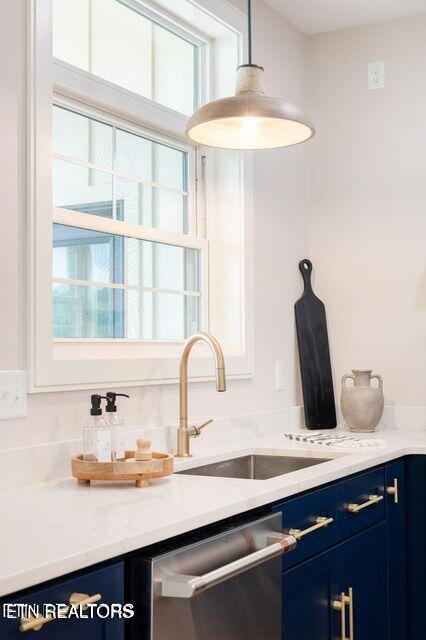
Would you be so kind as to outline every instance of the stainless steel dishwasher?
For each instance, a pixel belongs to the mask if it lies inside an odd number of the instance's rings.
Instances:
[[[150,557],[141,558],[133,564],[132,571],[138,579],[134,581],[133,596],[139,619],[131,635],[134,639],[145,640],[281,640],[281,556],[296,547],[295,537],[281,534],[281,514],[272,514],[222,531],[214,535]]]

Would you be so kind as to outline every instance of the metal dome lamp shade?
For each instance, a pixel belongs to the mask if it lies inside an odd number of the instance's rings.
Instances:
[[[296,106],[279,98],[266,96],[264,91],[263,76],[264,69],[252,63],[252,45],[251,0],[248,0],[248,64],[240,65],[237,69],[236,96],[219,99],[208,103],[199,108],[190,118],[187,125],[186,132],[189,138],[201,145],[226,149],[245,150],[253,150],[277,148],[298,144],[308,140],[315,135],[315,129]]]

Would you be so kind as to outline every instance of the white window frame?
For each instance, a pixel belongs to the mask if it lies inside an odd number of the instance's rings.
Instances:
[[[145,129],[150,138],[172,142],[192,155],[191,170],[198,173],[198,179],[203,176],[202,158],[210,153],[201,149],[196,154],[183,135],[187,117],[101,79],[94,81],[90,74],[52,58],[52,31],[51,0],[31,0],[29,5],[28,110],[28,204],[29,214],[28,331],[30,392],[88,389],[110,385],[121,386],[173,383],[177,381],[178,364],[183,341],[111,339],[52,339],[51,255],[53,222],[75,226],[81,221],[84,228],[126,235],[124,228],[130,225],[121,221],[101,219],[87,214],[55,209],[52,217],[52,107],[53,103],[105,121],[110,119],[123,128],[139,134]],[[228,378],[244,378],[253,376],[252,265],[251,206],[251,156],[241,156],[241,173],[244,177],[244,223],[242,231],[244,238],[244,263],[242,270],[240,295],[245,309],[240,327],[244,350],[226,358]],[[205,298],[201,321],[203,330],[215,331],[215,324],[209,311],[210,292],[216,288],[210,282],[209,269],[215,268],[214,256],[209,256],[209,240],[204,237],[213,204],[205,202],[204,188],[200,188],[191,197],[197,200],[197,236],[193,224],[184,240],[182,235],[132,224],[132,237],[201,249],[201,293]],[[211,357],[201,348],[195,350],[195,357],[191,367],[191,379],[203,381],[212,378]],[[203,52],[204,61],[209,59],[208,41],[193,35]],[[139,0],[125,0],[124,5],[143,7],[144,15],[149,15],[148,4]],[[237,12],[233,17],[239,25],[245,24],[245,17]],[[214,4],[221,3],[229,14],[229,5],[223,0],[214,0]],[[171,19],[162,12],[163,23]],[[161,16],[152,9],[158,23]],[[199,86],[209,86],[205,81]]]

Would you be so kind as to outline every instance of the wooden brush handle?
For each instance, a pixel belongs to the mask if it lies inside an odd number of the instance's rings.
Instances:
[[[146,461],[152,459],[152,453],[150,449],[151,447],[151,441],[148,439],[137,439],[137,449],[135,453],[135,457],[136,461]]]

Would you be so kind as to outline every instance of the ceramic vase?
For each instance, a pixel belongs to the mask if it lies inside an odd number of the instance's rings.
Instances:
[[[370,432],[374,431],[382,416],[384,407],[383,386],[381,375],[373,374],[371,370],[352,370],[352,374],[347,374],[342,377],[341,410],[344,418],[351,431],[362,432]],[[371,379],[377,379],[378,383],[378,388],[371,386]],[[348,386],[345,382],[349,379],[353,380],[353,385]]]

